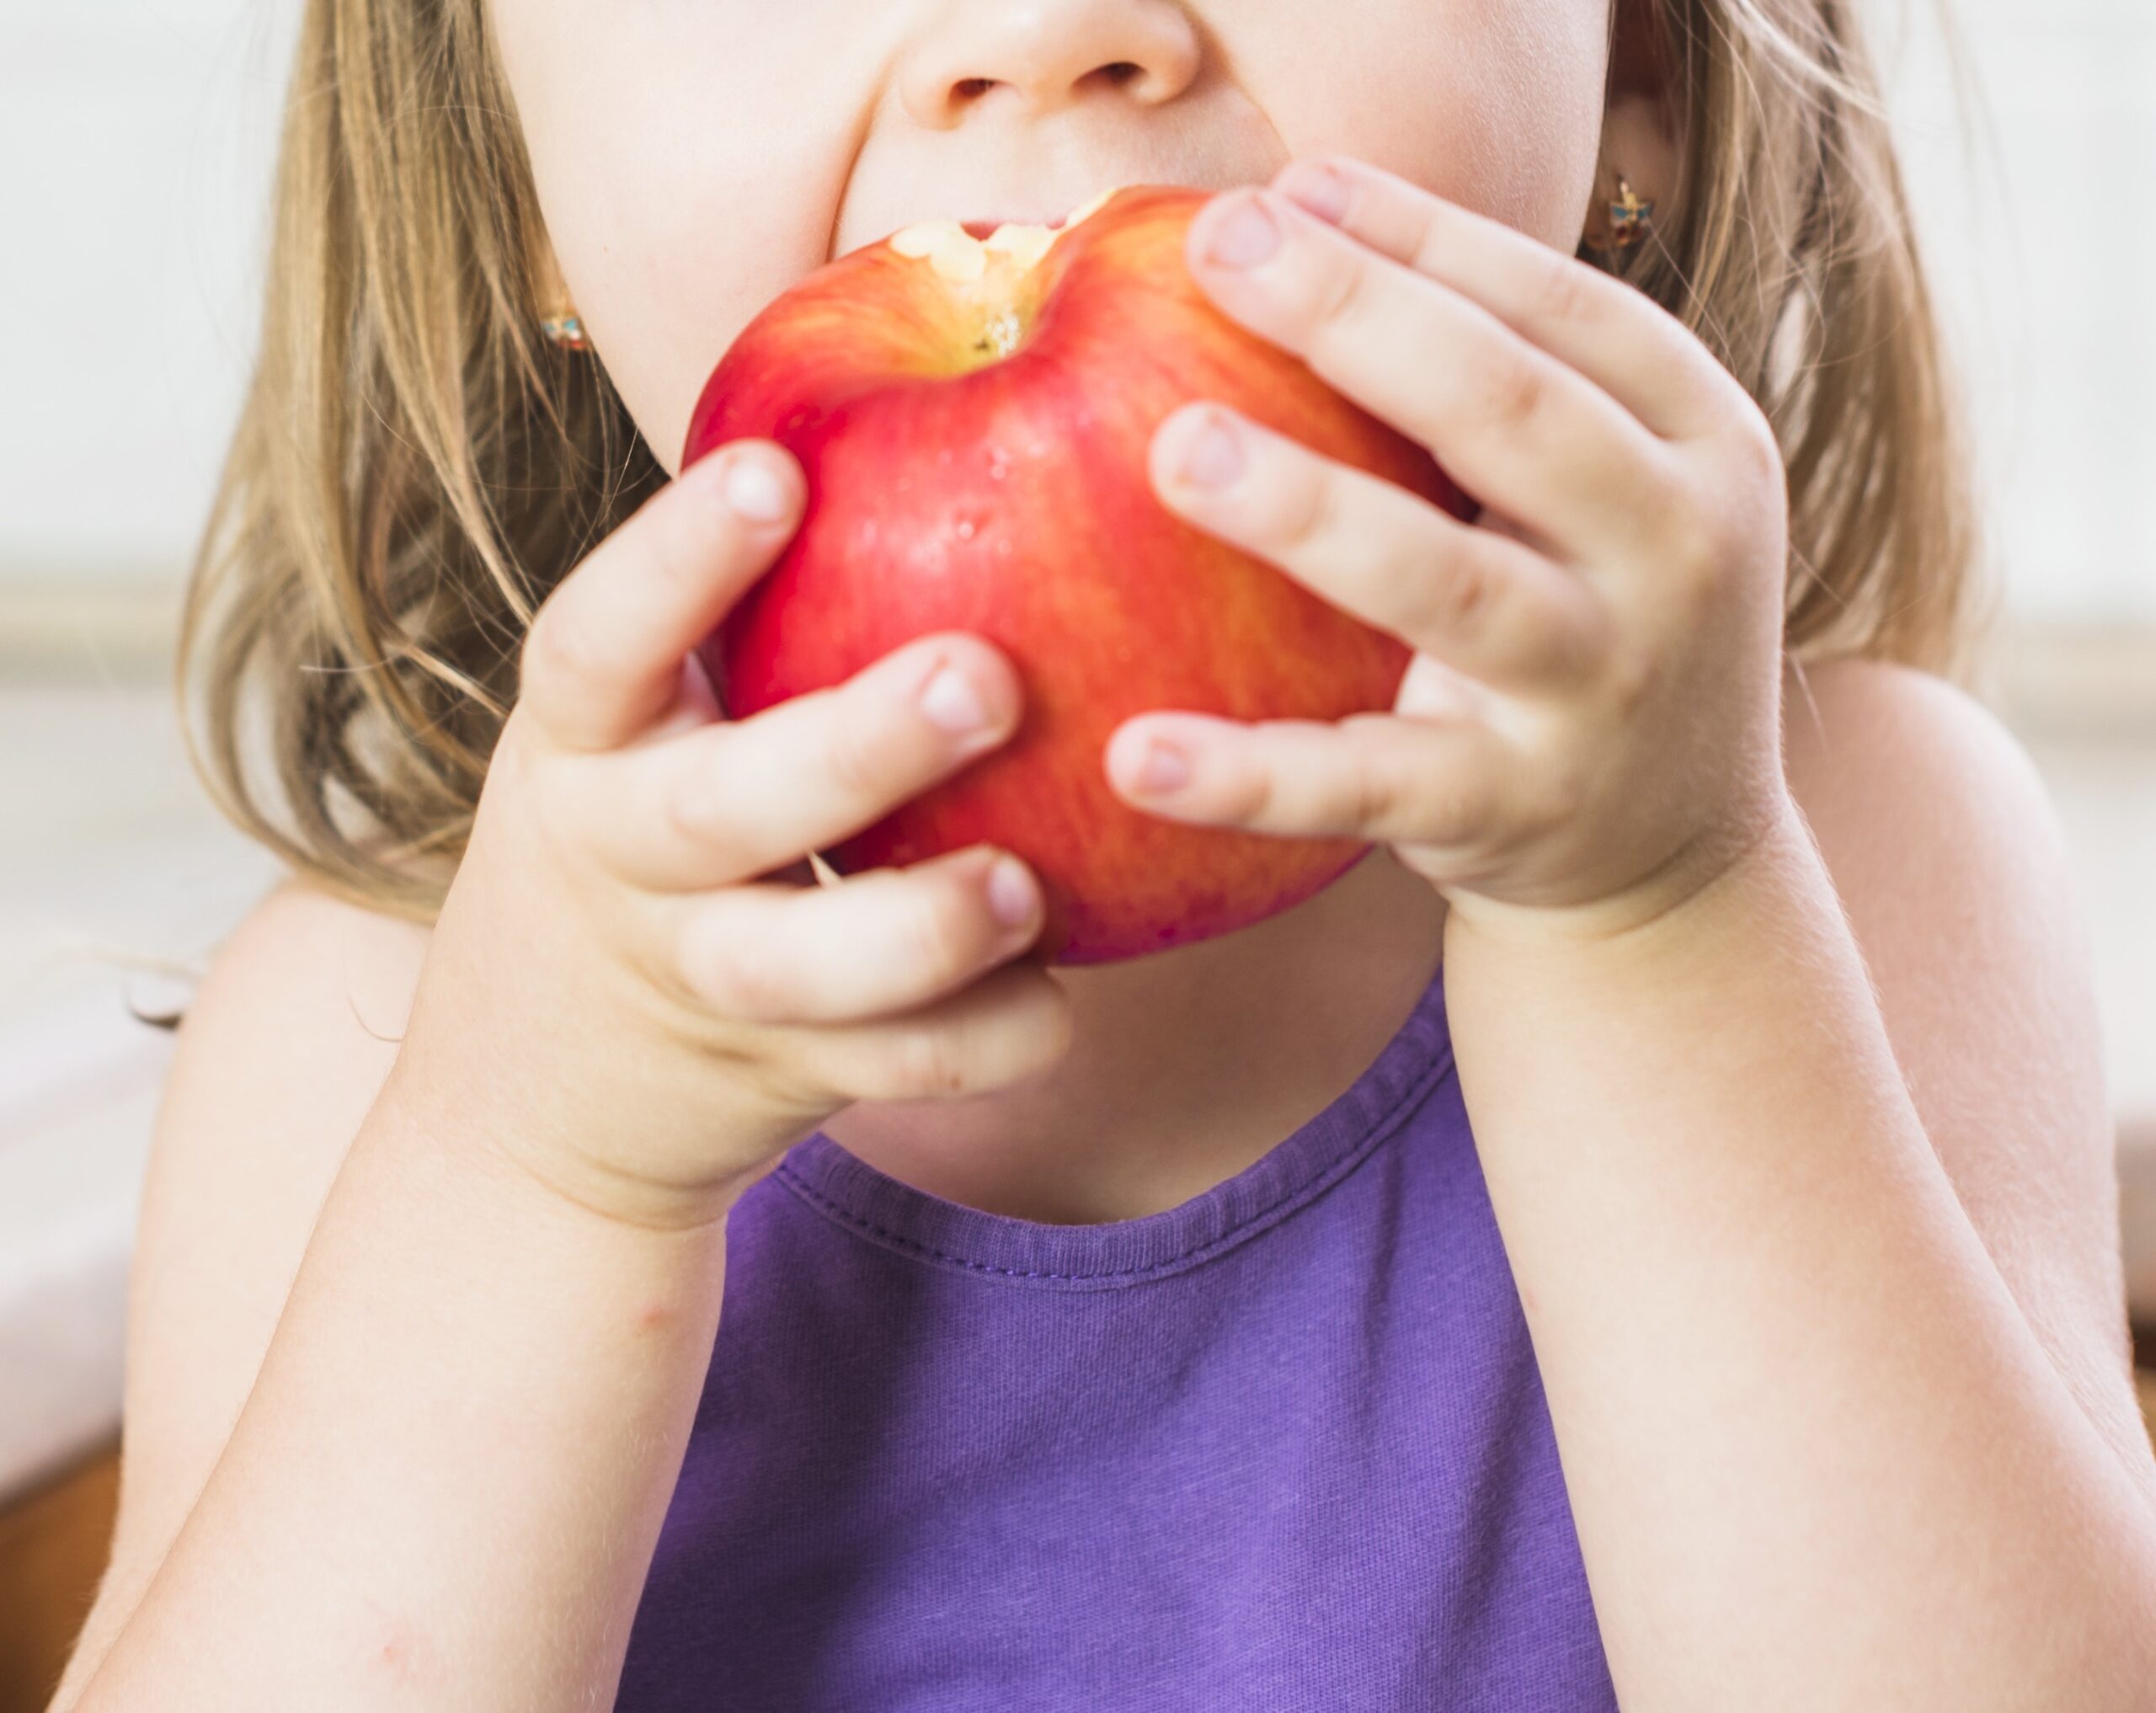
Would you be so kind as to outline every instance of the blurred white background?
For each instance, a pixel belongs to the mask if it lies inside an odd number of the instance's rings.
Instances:
[[[109,1429],[116,1393],[119,1293],[139,1164],[168,1039],[127,1020],[123,998],[153,1006],[185,990],[115,972],[115,949],[183,969],[204,953],[270,876],[268,862],[216,822],[184,771],[163,681],[173,606],[250,363],[266,189],[298,8],[296,0],[0,0],[0,307],[9,409],[0,413],[0,1493]],[[2037,755],[2060,806],[2084,877],[2121,1113],[2156,1114],[2156,917],[2146,889],[2156,863],[2156,515],[2145,499],[2156,465],[2156,327],[2146,307],[2156,262],[2156,8],[2144,0],[1959,0],[1958,16],[1988,106],[1972,152],[1953,108],[1953,78],[1926,0],[1874,5],[1924,227],[1970,371],[2008,602],[2000,707]]]
[[[264,199],[298,6],[288,0],[81,0],[65,7],[3,0],[8,56],[0,64],[0,226],[11,260],[0,275],[13,408],[0,426],[0,579],[164,590],[191,542],[248,365]],[[1908,163],[1943,291],[1981,384],[2004,553],[2016,612],[2049,623],[2156,623],[2156,513],[2132,498],[2156,466],[2156,323],[2144,309],[2156,249],[2156,9],[2142,0],[1951,0],[1996,121],[1997,157],[1978,159],[1983,182],[1972,188],[1929,0],[1865,0],[1893,77]]]

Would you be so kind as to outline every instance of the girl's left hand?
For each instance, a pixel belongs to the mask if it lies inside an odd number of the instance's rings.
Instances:
[[[1202,211],[1188,238],[1192,274],[1225,314],[1298,355],[1335,388],[1425,448],[1485,509],[1474,525],[1212,403],[1187,405],[1162,424],[1151,448],[1151,478],[1161,501],[1184,520],[1262,558],[1417,651],[1392,710],[1342,720],[1245,723],[1182,712],[1137,715],[1119,727],[1106,753],[1109,780],[1134,806],[1171,819],[1290,836],[1348,836],[1386,844],[1462,910],[1502,916],[1524,910],[1591,931],[1617,931],[1682,903],[1791,817],[1778,732],[1788,509],[1784,467],[1772,429],[1744,389],[1684,328],[1641,292],[1532,238],[1365,163],[1331,156],[1283,168],[1269,189],[1225,192]],[[1182,759],[1187,782],[1160,790],[1140,783],[1155,743]]]

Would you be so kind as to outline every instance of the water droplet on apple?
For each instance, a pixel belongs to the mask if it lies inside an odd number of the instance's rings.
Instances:
[[[978,522],[973,516],[962,515],[956,521],[955,531],[960,540],[971,541],[977,532]]]

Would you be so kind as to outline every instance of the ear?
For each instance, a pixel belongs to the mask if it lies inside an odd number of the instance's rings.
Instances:
[[[1607,227],[1607,204],[1614,196],[1617,177],[1621,173],[1641,198],[1655,201],[1668,212],[1679,178],[1678,118],[1681,98],[1667,19],[1669,0],[1613,0],[1612,39],[1602,138],[1601,161],[1584,227],[1590,235]]]

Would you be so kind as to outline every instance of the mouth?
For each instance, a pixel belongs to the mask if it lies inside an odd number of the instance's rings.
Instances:
[[[1053,217],[1019,216],[967,220],[958,223],[968,234],[977,240],[985,242],[1003,226],[1037,227],[1053,231],[1063,228],[1069,218],[1068,213]]]
[[[947,217],[932,217],[918,221],[890,234],[884,241],[903,256],[930,258],[946,279],[958,284],[979,280],[991,264],[1027,269],[1038,264],[1058,238],[1105,206],[1120,187],[1112,186],[1064,214],[1049,216],[980,216],[963,221]]]

